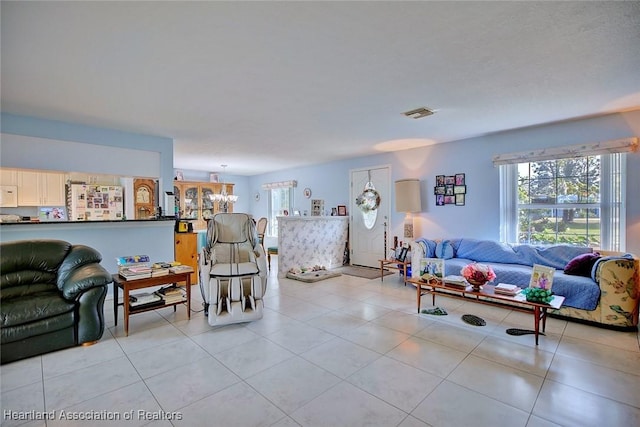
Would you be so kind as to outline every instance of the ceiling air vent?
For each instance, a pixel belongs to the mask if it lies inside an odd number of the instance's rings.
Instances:
[[[436,112],[435,111],[431,109],[425,107],[422,107],[401,113],[406,116],[414,119],[418,119],[432,115]]]

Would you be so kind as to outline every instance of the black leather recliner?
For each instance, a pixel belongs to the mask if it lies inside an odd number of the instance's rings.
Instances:
[[[0,294],[1,364],[53,351],[99,340],[104,332],[104,317],[103,308],[108,285],[112,281],[111,276],[100,264],[102,257],[96,250],[84,245],[75,245],[59,240],[24,240],[0,244]]]

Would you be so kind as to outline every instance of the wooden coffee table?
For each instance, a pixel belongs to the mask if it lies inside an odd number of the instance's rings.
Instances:
[[[566,297],[554,295],[552,301],[548,304],[527,301],[525,295],[520,293],[515,296],[502,295],[494,292],[495,286],[491,285],[484,285],[482,289],[478,292],[474,292],[471,286],[463,287],[445,283],[441,280],[432,280],[428,282],[413,278],[405,281],[416,286],[417,292],[417,303],[418,313],[420,313],[421,303],[421,297],[428,294],[432,294],[432,305],[435,305],[435,298],[437,294],[473,302],[502,307],[527,312],[531,312],[534,316],[534,324],[535,342],[537,346],[540,332],[540,324],[542,321],[542,327],[541,331],[544,332],[546,327],[547,309],[560,309]]]

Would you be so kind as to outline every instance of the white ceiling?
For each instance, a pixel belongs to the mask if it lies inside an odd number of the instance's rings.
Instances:
[[[174,138],[174,167],[215,172],[225,163],[229,174],[248,175],[400,149],[404,144],[384,141],[415,138],[417,143],[440,143],[504,130],[640,107],[640,2],[133,2],[1,2],[1,107],[6,112]],[[401,112],[423,106],[437,109],[436,115],[418,120],[406,118]]]

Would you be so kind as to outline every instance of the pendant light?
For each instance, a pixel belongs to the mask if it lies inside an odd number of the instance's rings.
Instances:
[[[222,183],[221,193],[212,194],[210,197],[212,201],[221,203],[223,212],[227,212],[227,205],[230,203],[235,203],[238,199],[237,195],[228,194],[226,185],[225,172],[227,166],[228,165],[224,164],[220,166],[223,168],[222,178],[223,184]]]

